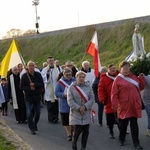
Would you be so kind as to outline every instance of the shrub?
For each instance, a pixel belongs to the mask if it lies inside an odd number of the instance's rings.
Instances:
[[[150,51],[149,53],[142,55],[141,56],[136,58],[135,60],[130,62],[131,66],[131,70],[135,75],[139,75],[140,73],[144,73],[146,75],[150,74]]]

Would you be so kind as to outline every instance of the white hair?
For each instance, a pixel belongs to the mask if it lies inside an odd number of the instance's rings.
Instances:
[[[47,62],[43,62],[43,66],[47,65]]]
[[[16,66],[15,65],[12,69],[12,71],[13,73],[15,69],[16,70],[17,69],[18,71],[18,67]]]
[[[88,61],[84,61],[82,62],[82,66],[83,68],[85,64],[91,65],[90,64],[90,62]]]
[[[107,72],[107,70],[106,66],[103,66],[102,68],[101,66],[100,73]]]
[[[34,64],[35,67],[35,62],[34,62],[30,60],[27,64],[28,67],[30,63],[31,64]]]

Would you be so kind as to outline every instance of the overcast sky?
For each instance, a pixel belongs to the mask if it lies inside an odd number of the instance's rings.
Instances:
[[[137,17],[146,16],[150,14],[150,0],[93,0],[40,0],[37,8],[38,12],[38,16],[40,17],[39,23],[40,25],[40,32],[50,31],[68,28],[99,23],[116,20],[118,20]],[[36,19],[35,12],[35,6],[31,5],[33,0],[0,0],[0,37],[6,35],[6,32],[12,29],[12,28],[16,29],[20,29],[25,31],[29,29],[36,29],[35,26]]]

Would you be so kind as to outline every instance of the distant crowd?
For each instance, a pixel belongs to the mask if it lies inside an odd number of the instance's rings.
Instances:
[[[19,64],[10,69],[6,78],[0,78],[0,110],[3,116],[9,115],[8,104],[9,102],[13,107],[17,124],[28,124],[31,134],[35,135],[38,130],[38,123],[40,119],[41,109],[45,104],[47,108],[47,118],[50,123],[55,124],[60,121],[64,127],[68,141],[72,141],[72,149],[77,150],[77,142],[81,133],[81,150],[86,150],[89,133],[90,124],[94,121],[95,112],[98,117],[98,124],[100,127],[104,125],[103,110],[105,113],[109,138],[114,139],[115,135],[113,128],[117,125],[119,133],[119,146],[125,146],[126,139],[126,135],[128,132],[127,128],[130,122],[132,142],[135,149],[143,149],[140,143],[139,136],[138,118],[142,118],[142,110],[145,109],[147,116],[147,124],[146,135],[150,137],[150,75],[145,75],[142,73],[137,76],[132,73],[130,69],[130,63],[126,61],[120,62],[118,70],[114,64],[110,64],[106,67],[101,67],[101,69],[98,76],[95,76],[94,71],[90,66],[90,61],[82,61],[81,68],[77,68],[72,61],[66,61],[65,65],[60,65],[59,60],[55,60],[51,55],[43,64],[42,69],[38,68],[38,63],[33,61],[29,61],[26,66]],[[98,108],[97,113],[92,107],[94,103],[97,103]]]

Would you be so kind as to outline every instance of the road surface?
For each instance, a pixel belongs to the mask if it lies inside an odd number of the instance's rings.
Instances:
[[[31,135],[30,131],[27,125],[28,124],[17,124],[15,120],[14,113],[12,106],[9,105],[9,115],[7,116],[2,116],[2,118],[13,131],[18,134],[19,137],[25,141],[35,150],[71,150],[71,142],[67,141],[67,138],[66,133],[62,125],[60,120],[58,124],[52,124],[48,122],[47,118],[47,114],[46,105],[43,106],[45,107],[41,109],[41,115],[40,120],[38,124],[38,130],[36,135]],[[125,146],[119,146],[118,137],[118,130],[116,124],[114,128],[115,138],[116,139],[110,139],[109,136],[109,132],[107,126],[106,128],[105,114],[104,117],[103,125],[102,127],[98,126],[97,115],[95,117],[95,123],[90,125],[90,132],[88,140],[87,149],[88,150],[130,150],[134,149],[132,142],[131,136],[131,132],[128,136],[127,134]],[[140,134],[139,132],[141,145],[143,146],[144,150],[149,150],[150,148],[150,137],[146,136],[145,137],[145,132],[147,125],[147,120],[145,110],[143,110],[143,116],[140,120],[139,118],[139,122]],[[79,138],[78,143],[78,149],[80,149],[80,143],[81,138]],[[97,104],[95,103],[93,107],[96,111],[97,109]],[[128,126],[128,130],[130,133],[130,129]]]

